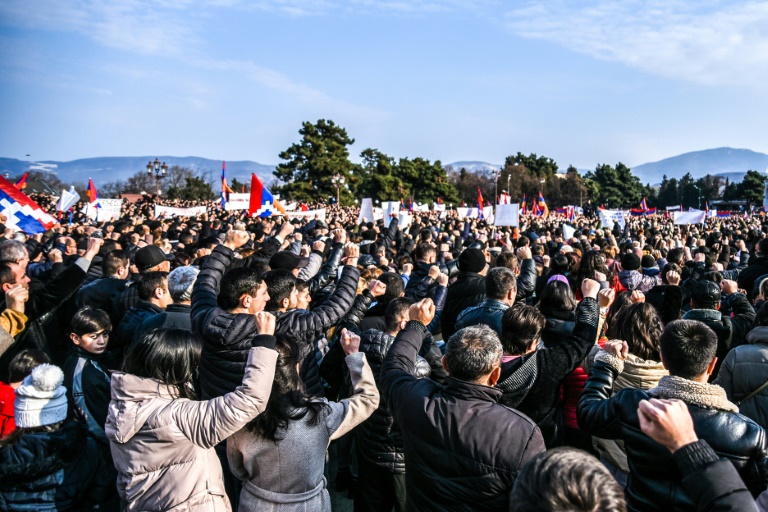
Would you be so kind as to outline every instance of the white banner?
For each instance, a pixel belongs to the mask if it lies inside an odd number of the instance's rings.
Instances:
[[[693,212],[673,212],[673,224],[678,225],[697,224],[705,222],[706,212],[704,211],[695,211]]]
[[[229,193],[229,199],[225,206],[225,211],[236,210],[246,210],[249,208],[250,198],[250,193]]]
[[[674,205],[672,206],[666,206],[666,211],[670,212],[679,211],[681,210],[681,205]]]
[[[496,226],[504,226],[519,227],[519,203],[513,203],[511,204],[501,204],[497,205],[496,215],[494,220]]]
[[[575,228],[567,224],[563,224],[562,227],[563,236],[565,240],[569,240],[574,237],[575,232]]]
[[[391,215],[397,215],[400,210],[400,203],[397,201],[389,201],[385,202],[382,202],[381,209],[382,207],[382,214],[385,221],[390,218]]]
[[[96,208],[94,203],[86,204],[85,213],[88,218],[94,219],[98,222],[113,220],[120,217],[123,199],[99,199],[100,208]]]
[[[603,227],[609,229],[613,229],[615,223],[618,223],[621,229],[623,229],[625,225],[625,212],[619,210],[615,210],[599,209],[599,217]]]
[[[418,204],[414,204],[413,212],[429,212],[429,205],[427,204],[422,204],[416,203]]]
[[[321,221],[325,222],[326,218],[326,209],[322,209],[310,210],[305,211],[287,212],[284,214],[285,218],[289,219],[306,218],[310,220],[316,218]]]
[[[374,221],[373,203],[371,198],[363,198],[362,201],[359,214],[357,223],[360,224],[364,221],[370,222]]]
[[[57,211],[67,211],[79,201],[80,197],[72,185],[69,191],[63,190],[60,198],[57,203]]]
[[[457,210],[460,218],[478,218],[478,207],[473,207],[470,208],[466,207],[458,207]],[[493,206],[487,206],[483,208],[483,217],[493,223]]]
[[[200,215],[207,212],[207,206],[200,206],[185,208],[169,207],[167,206],[155,205],[155,217],[165,216],[166,217],[172,217],[177,216],[188,217]]]
[[[406,211],[402,211],[398,213],[399,219],[399,226],[403,229],[409,228],[413,220],[412,215]]]
[[[433,211],[440,212],[442,212],[446,210],[446,208],[445,204],[441,204],[435,203],[433,205]]]

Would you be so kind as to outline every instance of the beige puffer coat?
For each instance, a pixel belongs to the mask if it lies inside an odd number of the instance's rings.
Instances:
[[[121,496],[128,504],[127,511],[180,511],[209,512],[230,511],[231,507],[224,490],[221,466],[213,447],[237,431],[265,409],[271,390],[278,352],[267,348],[259,347],[250,349],[243,382],[235,391],[208,401],[193,401],[186,399],[175,399],[171,389],[158,381],[118,372],[111,375],[112,396],[105,430],[110,442],[114,462],[119,474],[118,489]]]

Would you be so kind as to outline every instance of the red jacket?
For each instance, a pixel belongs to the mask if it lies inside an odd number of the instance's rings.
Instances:
[[[15,391],[10,385],[0,382],[0,438],[4,438],[6,437],[15,430],[14,413]]]

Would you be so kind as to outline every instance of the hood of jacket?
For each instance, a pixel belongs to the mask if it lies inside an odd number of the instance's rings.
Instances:
[[[661,378],[668,375],[668,371],[661,362],[650,360],[645,360],[629,353],[624,363],[624,369],[614,382],[614,390],[615,392],[625,388],[634,388],[644,390],[648,390],[656,386]]]
[[[625,287],[630,290],[636,289],[642,282],[643,276],[640,272],[632,270],[622,270],[618,275],[619,282]]]
[[[759,326],[751,330],[747,335],[746,339],[749,344],[768,344],[768,326]]]
[[[106,432],[112,431],[115,441],[122,444],[131,440],[147,421],[150,416],[157,411],[156,399],[174,400],[177,396],[173,388],[154,379],[138,377],[134,375],[121,372],[114,372],[111,378],[111,396],[110,411],[114,419],[114,425],[107,424]]]

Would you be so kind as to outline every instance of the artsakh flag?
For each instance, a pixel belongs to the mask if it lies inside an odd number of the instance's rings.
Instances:
[[[27,180],[29,173],[30,172],[25,172],[23,176],[14,184],[15,187],[20,190],[24,190],[27,186]]]
[[[484,218],[483,210],[484,206],[484,202],[482,194],[479,185],[478,186],[477,190],[478,196],[478,200],[477,204],[478,210],[478,216],[479,220]]]
[[[41,207],[7,180],[0,176],[0,213],[6,216],[7,220],[5,224],[16,228],[30,235],[44,232],[50,229],[57,223],[56,219],[43,210]]]
[[[89,201],[91,204],[95,203],[95,208],[102,208],[100,204],[97,190],[91,178],[89,178],[88,191]]]
[[[220,204],[221,209],[225,209],[226,204],[229,200],[229,194],[234,192],[228,185],[225,175],[226,165],[225,161],[222,161],[222,170],[221,179],[222,183],[221,198],[221,206]]]
[[[285,214],[285,210],[279,203],[275,201],[271,192],[266,188],[258,177],[252,173],[252,181],[250,194],[249,211],[249,217],[259,216],[260,217],[268,217],[275,214]]]

